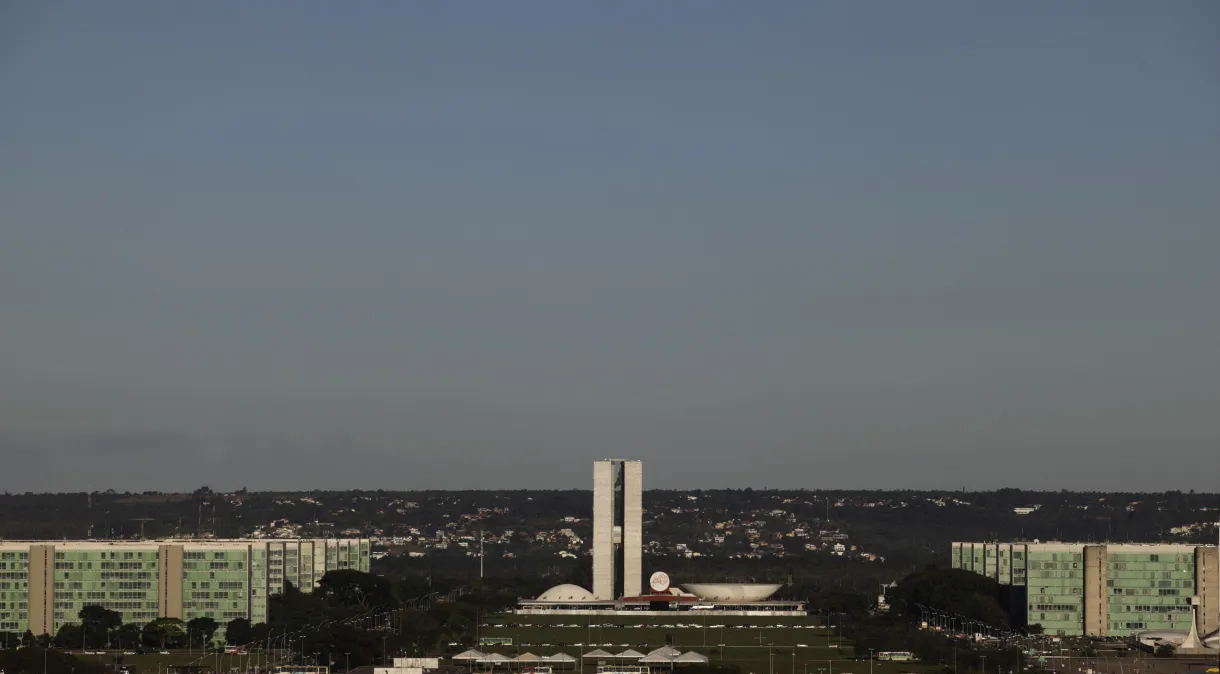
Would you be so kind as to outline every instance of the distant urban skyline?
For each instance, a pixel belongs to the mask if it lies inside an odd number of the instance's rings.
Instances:
[[[90,4],[52,0],[0,8],[0,424],[2,491],[368,488],[587,488],[589,460],[627,455],[648,463],[644,487],[1212,489],[1220,439],[1220,226],[1220,97],[1215,2],[1068,4],[1040,0],[1000,8],[950,0],[913,4],[703,3],[347,5],[219,0],[187,10],[139,0]]]

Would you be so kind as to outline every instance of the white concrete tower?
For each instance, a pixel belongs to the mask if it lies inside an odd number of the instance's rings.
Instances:
[[[622,534],[623,556],[623,596],[637,596],[641,594],[644,582],[642,564],[643,543],[642,526],[642,463],[637,460],[623,462],[623,511]]]
[[[601,600],[615,600],[615,552],[614,548],[615,482],[615,462],[607,460],[594,462],[593,479],[593,583],[592,592],[595,598]]]

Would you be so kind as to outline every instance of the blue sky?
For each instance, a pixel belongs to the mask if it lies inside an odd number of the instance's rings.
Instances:
[[[612,456],[644,459],[648,486],[1212,488],[1214,472],[1160,468],[1213,462],[1220,449],[1220,11],[1214,3],[728,2],[331,3],[213,1],[182,6],[155,2],[12,2],[0,9],[0,449],[7,461],[0,489],[371,488],[588,486],[590,459]]]

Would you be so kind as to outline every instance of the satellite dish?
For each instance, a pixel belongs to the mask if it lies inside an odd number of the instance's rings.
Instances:
[[[653,592],[659,594],[664,593],[669,590],[670,584],[669,576],[664,572],[659,571],[651,575],[649,582],[649,586]]]

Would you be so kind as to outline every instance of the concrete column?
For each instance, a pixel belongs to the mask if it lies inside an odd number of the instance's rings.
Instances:
[[[1107,548],[1103,545],[1089,545],[1084,547],[1084,614],[1085,618],[1084,631],[1085,636],[1103,637],[1107,635],[1109,620],[1109,589],[1107,585]]]
[[[28,620],[29,630],[35,635],[54,634],[55,545],[31,545],[29,549],[28,570]]]
[[[245,563],[246,573],[245,591],[246,611],[246,618],[250,621],[253,617],[253,607],[257,597],[254,593],[254,584],[253,580],[254,566],[254,550],[253,545],[247,544],[246,549],[247,554]],[[258,600],[265,601],[265,592]]]
[[[159,617],[183,619],[183,572],[184,550],[183,545],[163,544],[158,546],[159,575],[158,579]]]
[[[1220,627],[1220,550],[1215,546],[1198,546],[1195,551],[1196,568],[1195,573],[1195,581],[1196,593],[1199,598],[1199,607],[1197,615],[1197,629],[1201,637],[1210,633]]]
[[[313,585],[315,589],[327,570],[327,541],[324,539],[315,539],[313,551],[314,557],[314,563],[313,575],[314,581]]]
[[[624,511],[623,531],[624,569],[624,596],[637,596],[642,593],[644,581],[642,565],[643,542],[642,527],[642,465],[640,461],[625,461],[624,466],[624,483],[623,487]]]
[[[612,600],[617,598],[614,594],[614,581],[615,577],[613,532],[614,528],[614,480],[613,461],[595,461],[594,465],[593,524],[593,586],[591,590],[595,598],[601,600]]]

